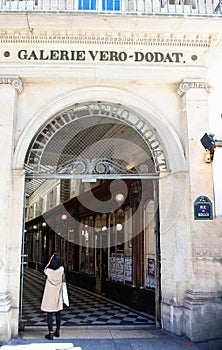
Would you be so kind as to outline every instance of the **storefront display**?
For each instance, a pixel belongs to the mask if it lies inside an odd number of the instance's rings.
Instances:
[[[114,281],[124,282],[132,282],[132,258],[130,257],[125,257],[112,254],[112,257],[109,258],[110,269],[109,272],[109,278]]]

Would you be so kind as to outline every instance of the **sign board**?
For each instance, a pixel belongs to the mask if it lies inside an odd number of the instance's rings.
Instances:
[[[92,63],[115,64],[119,63],[124,64],[147,65],[159,64],[174,65],[199,65],[202,58],[194,53],[178,50],[179,51],[172,50],[155,49],[147,45],[139,46],[132,44],[122,49],[114,43],[107,50],[107,45],[95,44],[96,45],[78,44],[54,44],[49,45],[41,43],[42,46],[30,44],[29,46],[21,44],[14,45],[10,48],[4,46],[0,47],[0,61],[9,62],[31,63],[35,62],[42,63],[46,63],[53,62],[57,64],[59,63],[68,63],[72,65],[74,63],[82,64],[87,63]]]
[[[194,219],[197,220],[212,220],[213,218],[212,208],[212,204],[208,197],[204,196],[200,196],[195,200],[194,205]]]

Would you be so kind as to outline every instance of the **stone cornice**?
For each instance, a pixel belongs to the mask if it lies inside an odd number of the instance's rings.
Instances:
[[[113,31],[111,32],[88,32],[79,31],[75,33],[37,33],[33,34],[26,31],[25,33],[17,32],[10,33],[5,31],[0,31],[0,43],[5,44],[22,44],[20,43],[28,44],[67,44],[114,45],[123,45],[127,46],[132,45],[143,46],[172,47],[178,47],[189,48],[193,47],[206,48],[210,47],[215,40],[212,35],[206,34],[192,34],[170,33],[165,33],[123,32],[124,31],[118,32]]]
[[[10,84],[18,93],[22,93],[23,89],[23,84],[21,79],[17,76],[11,76],[4,75],[6,76],[1,75],[0,78],[0,86],[2,85],[6,85]]]

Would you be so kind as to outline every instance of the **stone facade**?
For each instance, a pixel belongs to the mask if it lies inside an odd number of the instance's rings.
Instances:
[[[213,131],[217,136],[216,126],[221,127],[221,120],[214,122],[209,102],[211,93],[214,98],[210,104],[216,105],[219,86],[212,90],[210,78],[215,79],[218,71],[213,73],[211,68],[220,55],[221,35],[221,19],[203,18],[124,16],[83,15],[54,13],[48,14],[0,13],[1,20],[0,39],[0,95],[1,107],[0,128],[1,149],[0,228],[1,235],[0,262],[0,341],[6,341],[18,333],[20,271],[25,173],[23,169],[25,155],[32,139],[41,127],[54,115],[79,103],[94,101],[108,101],[118,103],[136,112],[151,124],[165,153],[169,167],[168,172],[160,172],[159,190],[161,266],[161,320],[163,328],[177,335],[186,334],[193,342],[221,336],[222,310],[221,296],[222,292],[222,266],[221,217],[215,215],[215,174],[214,163],[204,162],[205,151],[199,141],[205,132]],[[207,196],[213,203],[214,211],[213,220],[194,220],[194,201],[201,195]]]

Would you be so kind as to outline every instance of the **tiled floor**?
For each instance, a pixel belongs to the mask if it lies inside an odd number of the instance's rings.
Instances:
[[[69,284],[68,287],[70,302],[70,307],[62,311],[62,319],[61,323],[62,327],[91,326],[135,326],[154,325],[154,320],[144,313],[141,313],[119,304],[106,299],[99,295],[75,287]],[[43,313],[40,309],[41,300],[44,286],[44,276],[42,273],[26,268],[24,278],[23,306],[22,319],[24,326],[46,326],[46,313]]]

